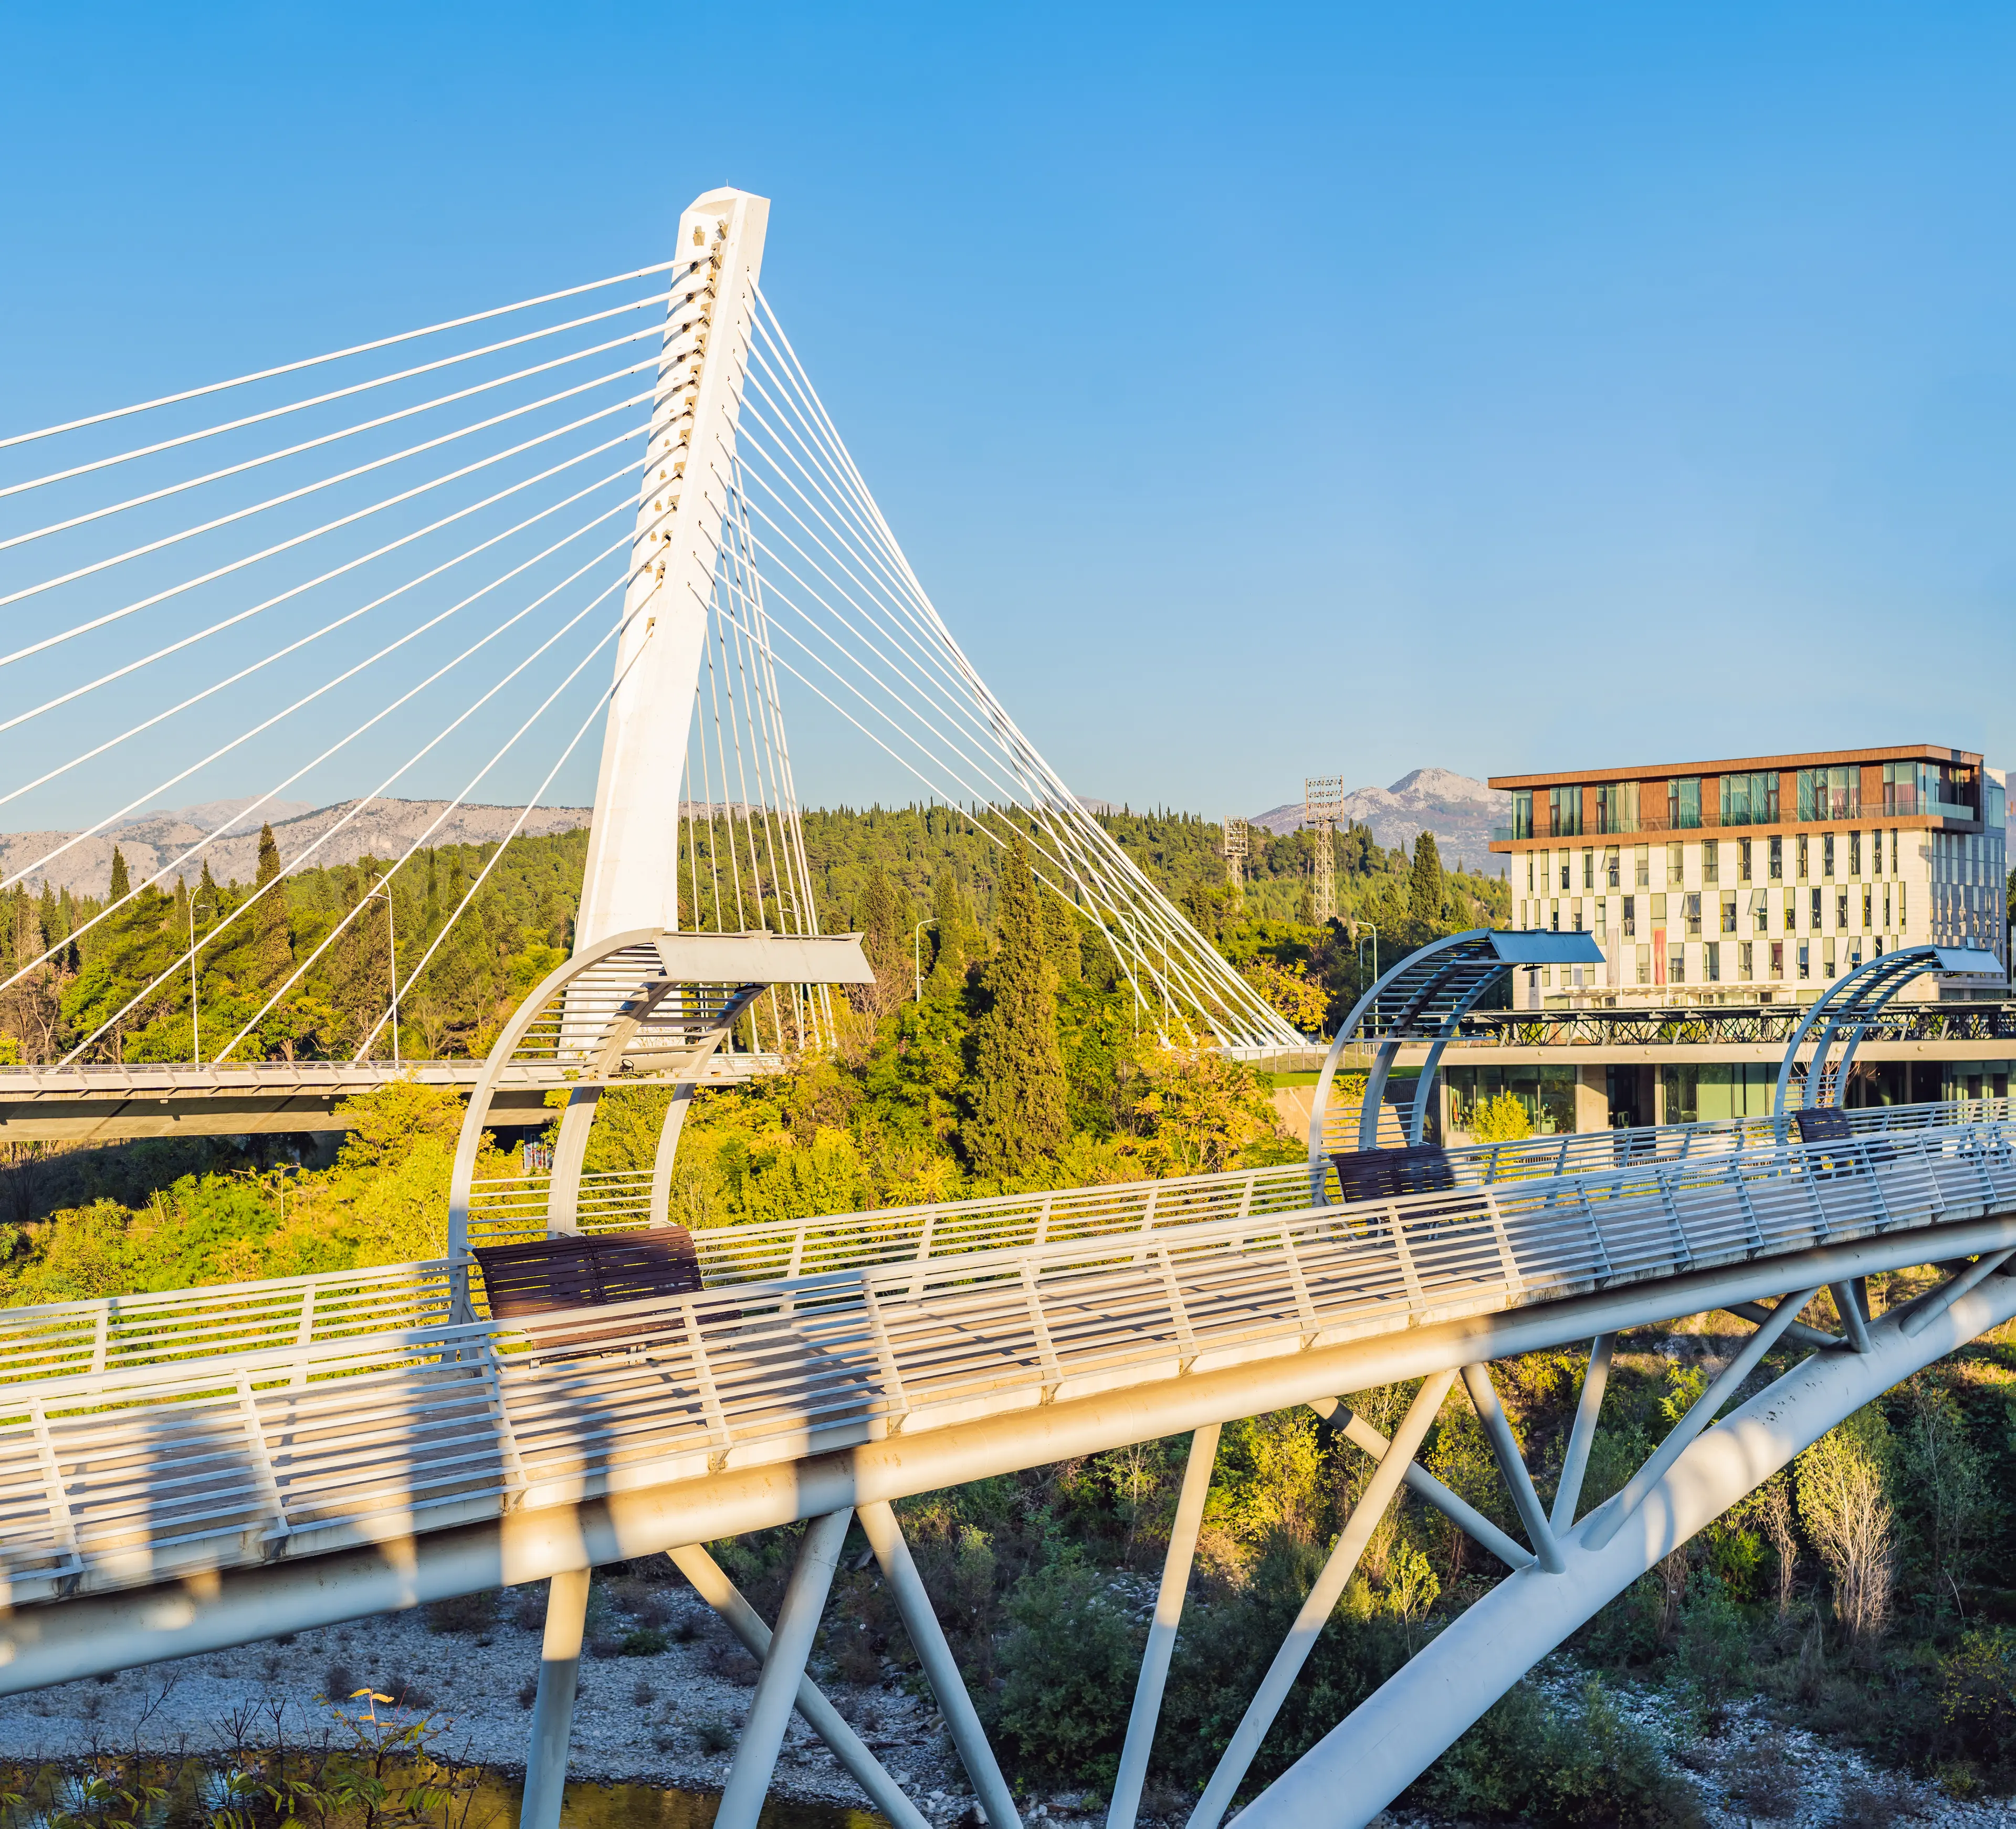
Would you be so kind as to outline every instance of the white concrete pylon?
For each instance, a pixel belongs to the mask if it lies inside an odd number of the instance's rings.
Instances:
[[[558,1829],[568,1761],[568,1752],[592,1571],[583,1568],[556,1572],[549,1579],[541,1661],[529,1736],[525,1785],[519,1829]]]
[[[577,952],[630,928],[678,928],[678,814],[687,743],[715,571],[769,211],[768,200],[725,188],[699,196],[681,215],[656,398],[615,666],[617,683],[609,707],[575,940]]]

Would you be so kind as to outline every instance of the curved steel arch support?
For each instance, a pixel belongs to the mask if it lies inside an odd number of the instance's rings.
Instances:
[[[1862,1039],[1908,983],[1927,972],[2000,973],[2002,966],[1995,956],[1976,949],[1923,945],[1883,953],[1838,980],[1816,1002],[1796,1027],[1781,1060],[1774,1093],[1773,1114],[1782,1140],[1787,1121],[1791,1075],[1809,1037],[1817,1027],[1820,1032],[1805,1073],[1798,1109],[1814,1109],[1822,1104],[1828,1060],[1836,1041],[1845,1035],[1847,1045],[1834,1075],[1836,1087],[1845,1087],[1849,1068]],[[1833,1103],[1845,1103],[1838,1093]]]
[[[1816,1352],[1690,1443],[1614,1536],[1597,1547],[1590,1525],[1605,1514],[1600,1509],[1563,1540],[1568,1568],[1558,1577],[1532,1565],[1503,1579],[1258,1796],[1237,1818],[1243,1829],[1359,1829],[1373,1819],[1529,1669],[1633,1582],[1790,1462],[1798,1452],[1892,1385],[2016,1315],[2016,1277],[1992,1276],[1931,1314],[1915,1336],[1904,1328],[1913,1311],[1902,1309],[1871,1326],[1869,1352]]]
[[[1360,1113],[1359,1148],[1377,1148],[1377,1124],[1387,1082],[1402,1044],[1410,1040],[1427,1042],[1429,1050],[1408,1111],[1407,1143],[1420,1143],[1443,1052],[1464,1017],[1516,968],[1535,965],[1601,963],[1603,955],[1590,934],[1472,929],[1431,943],[1403,957],[1363,994],[1347,1016],[1327,1052],[1312,1102],[1308,1142],[1312,1201],[1320,1205],[1326,1201],[1323,1131],[1332,1084],[1345,1047],[1366,1035],[1376,1037],[1381,1043],[1368,1078]]]

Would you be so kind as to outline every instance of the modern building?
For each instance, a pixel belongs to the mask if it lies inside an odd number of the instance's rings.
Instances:
[[[1508,855],[1514,927],[1590,931],[1605,956],[1603,966],[1529,972],[1517,996],[1524,1008],[1657,1008],[1810,1001],[1840,975],[1901,944],[1970,945],[2007,960],[2004,776],[1971,751],[1923,744],[1491,778],[1490,786],[1511,791],[1514,819],[1491,847]],[[2003,1000],[2010,988],[2003,978],[1922,979],[1907,997]]]

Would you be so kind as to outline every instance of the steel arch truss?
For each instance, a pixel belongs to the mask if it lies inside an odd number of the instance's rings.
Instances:
[[[1371,1821],[1530,1669],[1623,1590],[1855,1410],[1908,1376],[2016,1314],[2016,1276],[1998,1274],[2014,1254],[2006,1248],[1949,1265],[1942,1284],[1873,1321],[1860,1281],[1833,1280],[1845,1330],[1837,1338],[1796,1320],[1827,1280],[1812,1266],[1814,1280],[1774,1302],[1727,1305],[1755,1330],[1622,1490],[1579,1518],[1579,1497],[1614,1350],[1614,1333],[1594,1337],[1553,1505],[1543,1509],[1485,1361],[1429,1375],[1391,1440],[1334,1399],[1312,1402],[1377,1465],[1188,1821],[1186,1829],[1218,1829],[1369,1542],[1404,1485],[1512,1571],[1238,1813],[1242,1829],[1355,1829]],[[1107,1829],[1132,1829],[1218,1428],[1195,1437]],[[1458,1375],[1478,1416],[1528,1543],[1510,1539],[1417,1463],[1418,1449]],[[1773,1347],[1787,1341],[1813,1348],[1810,1355],[1717,1423]]]
[[[1430,1045],[1406,1122],[1407,1142],[1419,1144],[1442,1052],[1469,1013],[1514,970],[1522,966],[1601,963],[1603,955],[1589,934],[1475,929],[1433,942],[1408,955],[1377,979],[1351,1010],[1326,1055],[1312,1104],[1308,1144],[1313,1200],[1323,1201],[1324,1124],[1333,1080],[1345,1048],[1355,1042],[1374,1039],[1379,1043],[1360,1110],[1359,1148],[1377,1147],[1377,1121],[1391,1067],[1403,1042],[1426,1042]]]
[[[1854,1054],[1863,1038],[1884,1019],[1887,1006],[1909,982],[1927,972],[2000,974],[2002,965],[1994,955],[1975,949],[1924,945],[1882,953],[1837,981],[1818,999],[1795,1028],[1781,1060],[1774,1094],[1774,1115],[1782,1123],[1788,1114],[1792,1079],[1809,1037],[1820,1032],[1804,1068],[1798,1109],[1845,1104],[1842,1096]],[[1829,1060],[1837,1040],[1846,1042],[1838,1065],[1830,1068]]]

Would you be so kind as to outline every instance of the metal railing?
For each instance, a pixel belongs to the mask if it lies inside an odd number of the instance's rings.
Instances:
[[[1309,1207],[1309,1168],[1302,1161],[1267,1168],[698,1230],[693,1233],[705,1287],[717,1289],[873,1267],[916,1264],[1288,1213]],[[452,1261],[443,1258],[377,1268],[0,1310],[0,1385],[77,1374],[166,1366],[236,1355],[347,1341],[362,1335],[447,1321]],[[1453,1150],[1447,1155],[1456,1186],[1473,1188],[1659,1163],[1683,1164],[1777,1146],[1772,1120],[1752,1118],[1653,1129],[1571,1133]],[[2007,1100],[1850,1110],[1849,1120],[1859,1136],[2016,1121]],[[648,1174],[584,1178],[582,1230],[617,1230],[642,1222]],[[484,1184],[523,1204],[499,1207],[487,1242],[544,1236],[545,1177],[513,1177]]]
[[[899,1431],[915,1432],[1049,1401],[1262,1360],[1384,1331],[1619,1285],[1647,1284],[1643,1318],[1661,1317],[1657,1282],[1675,1274],[2016,1207],[2016,1132],[2004,1123],[1924,1129],[1332,1207],[838,1271],[740,1287],[732,1307],[711,1292],[509,1322],[434,1324],[165,1369],[127,1367],[38,1381],[0,1391],[0,1562],[15,1604],[327,1550],[747,1466],[783,1462]]]

